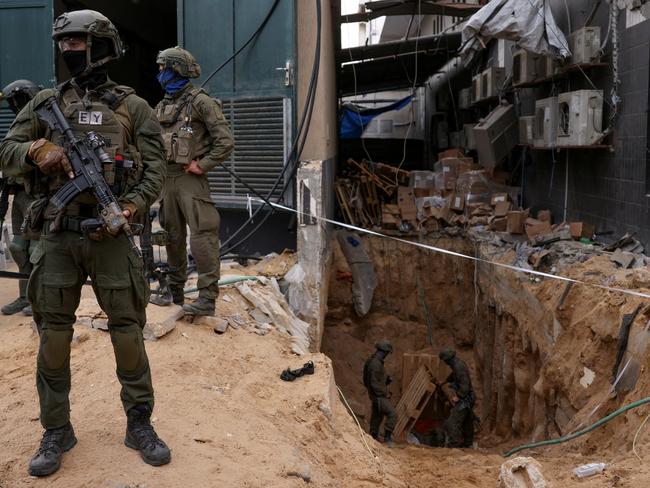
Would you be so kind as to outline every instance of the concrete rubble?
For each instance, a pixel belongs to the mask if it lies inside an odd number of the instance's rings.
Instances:
[[[503,463],[500,469],[500,474],[498,480],[498,488],[545,488],[548,486],[541,472],[541,466],[534,458],[528,457],[517,457]]]

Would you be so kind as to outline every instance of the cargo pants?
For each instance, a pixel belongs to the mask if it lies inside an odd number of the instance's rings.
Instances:
[[[149,365],[143,341],[142,329],[146,322],[145,308],[149,297],[148,284],[144,276],[142,260],[132,252],[125,235],[96,241],[84,238],[77,232],[63,231],[56,234],[43,233],[31,256],[34,267],[28,286],[28,294],[40,332],[40,343],[37,360],[37,387],[40,403],[40,420],[45,429],[63,427],[70,419],[69,395],[71,384],[70,361],[70,347],[76,310],[80,301],[81,289],[87,277],[91,278],[93,288],[99,304],[108,317],[108,325],[117,365],[116,372],[122,388],[120,395],[125,412],[138,404],[147,404],[153,410],[154,396]]]
[[[21,235],[20,229],[24,220],[28,206],[34,199],[22,188],[16,190],[12,203],[11,217],[13,238],[9,246],[12,258],[18,266],[18,272],[28,274],[32,272],[32,266],[29,258],[31,251],[34,247],[35,241],[30,240]],[[26,299],[27,283],[26,278],[19,280],[19,296]]]
[[[195,261],[198,274],[198,286],[200,296],[211,299],[216,299],[218,295],[218,283],[220,275],[220,263],[219,234],[220,216],[210,196],[209,184],[206,175],[176,174],[169,172],[162,191],[161,215],[161,225],[168,232],[167,257],[171,271],[168,278],[171,287],[183,287],[187,279],[187,225],[190,230],[190,250]]]
[[[446,441],[446,447],[455,448],[469,447],[473,444],[474,432],[474,414],[471,406],[465,400],[461,400],[452,407],[449,417],[444,421],[444,426]]]
[[[397,414],[389,399],[377,397],[371,400],[372,402],[372,406],[370,424],[370,433],[373,438],[377,438],[379,433],[380,426],[384,417],[387,417],[384,428],[385,434],[392,433],[395,427],[397,420]]]

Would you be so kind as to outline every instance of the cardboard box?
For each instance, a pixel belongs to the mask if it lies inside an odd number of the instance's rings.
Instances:
[[[382,204],[382,225],[387,226],[391,226],[397,227],[401,222],[400,213],[398,205],[390,204]]]
[[[494,213],[495,217],[505,217],[510,210],[511,208],[511,203],[507,201],[503,202],[498,202],[495,206],[495,208]]]
[[[450,157],[451,158],[462,158],[465,156],[463,152],[459,149],[455,148],[451,148],[439,153],[438,154],[438,160],[439,160]]]
[[[595,230],[595,225],[584,222],[573,222],[568,225],[570,225],[570,230],[571,234],[574,239],[586,238],[590,239],[593,237]]]
[[[398,204],[399,210],[402,220],[407,220],[412,221],[416,220],[417,212],[417,208],[415,202],[415,198],[413,188],[401,186],[398,189]]]
[[[542,235],[549,234],[552,232],[551,226],[549,222],[541,221],[535,219],[527,218],[525,224],[525,231],[527,236],[531,242],[534,242],[535,237]]]
[[[439,192],[434,188],[414,188],[414,195],[416,198],[420,198],[433,196],[438,194]]]
[[[447,190],[455,190],[456,188],[457,179],[456,175],[446,174],[444,178],[444,189]]]
[[[550,210],[539,210],[537,214],[537,220],[543,221],[547,222],[552,223],[552,215]]]
[[[474,165],[472,158],[454,158],[448,157],[440,160],[441,165],[443,174],[451,174],[457,177],[474,169]]]
[[[528,215],[528,211],[509,211],[506,216],[507,222],[507,232],[513,234],[523,234],[525,229],[524,228],[525,221]]]
[[[509,200],[509,195],[506,193],[494,193],[492,196],[491,202],[492,206],[496,206],[498,203],[502,203],[510,201]]]
[[[452,210],[461,212],[464,210],[465,206],[465,194],[461,193],[454,193],[450,201],[450,207]]]
[[[410,173],[409,186],[415,188],[430,188],[435,187],[435,173],[432,171],[421,171],[411,171]]]
[[[507,218],[503,217],[494,217],[489,223],[490,229],[494,231],[501,232],[505,232],[507,229]]]

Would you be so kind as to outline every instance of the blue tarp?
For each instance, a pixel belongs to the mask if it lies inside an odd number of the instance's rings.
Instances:
[[[387,106],[376,108],[363,108],[353,104],[347,104],[342,107],[340,122],[340,139],[356,139],[360,138],[367,125],[377,116],[390,111],[402,109],[412,101],[413,96],[410,95],[402,99]]]

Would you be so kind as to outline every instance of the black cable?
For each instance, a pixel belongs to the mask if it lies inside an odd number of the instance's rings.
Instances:
[[[293,144],[286,163],[267,195],[267,198],[271,198],[279,185],[288,169],[291,167],[291,173],[288,180],[286,180],[279,196],[278,202],[281,200],[294,178],[298,167],[298,159],[303,150],[308,134],[312,116],[319,73],[320,64],[322,9],[320,0],[316,0],[317,14],[317,35],[313,67],[305,105],[299,126],[298,133]],[[249,219],[222,244],[222,255],[227,253],[244,242],[253,235],[270,216],[275,211],[275,207],[270,207],[270,212],[257,224],[255,228],[239,241],[227,248],[226,246],[250,224],[262,210],[266,209],[266,205],[262,205],[253,213]]]
[[[266,25],[273,13],[279,3],[280,0],[275,0],[262,22],[256,30],[242,46],[220,65],[204,80],[200,86],[201,88],[204,87],[211,78],[231,61],[240,53],[253,41]]]

